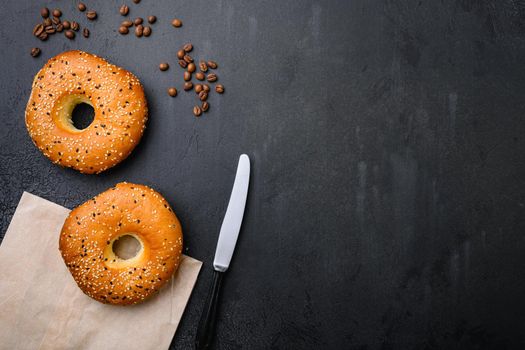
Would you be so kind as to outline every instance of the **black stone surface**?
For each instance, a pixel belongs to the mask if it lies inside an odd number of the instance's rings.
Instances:
[[[84,1],[100,15],[93,23],[75,9],[76,2],[13,0],[2,2],[0,38],[0,189],[1,235],[6,230],[22,192],[28,191],[71,208],[118,182],[126,180],[150,185],[164,194],[176,210],[185,230],[185,253],[206,262],[171,348],[190,349],[211,276],[211,267],[217,236],[227,204],[239,153],[246,152],[252,158],[253,174],[245,220],[232,265],[224,284],[216,343],[216,349],[525,349],[525,66],[525,3],[517,0],[358,1],[201,1],[143,0],[138,6],[129,1],[131,18],[158,15],[151,38],[118,35],[119,1]],[[32,144],[24,126],[24,111],[35,72],[52,56],[67,49],[81,49],[99,55],[134,72],[144,84],[152,114],[144,139],[127,161],[99,176],[88,176],[52,165]],[[224,96],[210,95],[210,111],[198,120],[190,114],[196,95],[181,91],[183,80],[175,58],[176,50],[187,41],[195,45],[194,57],[217,60],[219,80],[227,88]],[[79,36],[72,42],[57,34],[43,44],[30,34],[42,5],[61,8],[65,17],[77,21],[92,32],[89,40]],[[181,90],[175,99],[167,97],[166,89],[173,84]],[[174,16],[182,19],[184,26],[176,31],[169,23]],[[35,60],[29,53],[32,47],[42,47],[42,55]],[[170,71],[159,72],[158,63],[169,61]]]

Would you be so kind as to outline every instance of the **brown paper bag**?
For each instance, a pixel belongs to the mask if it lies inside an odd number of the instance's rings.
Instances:
[[[142,304],[125,307],[101,304],[85,295],[77,286],[62,260],[58,247],[59,232],[70,210],[28,193],[24,192],[0,247],[0,349],[168,349],[197,278],[202,263],[190,257],[184,256],[176,276],[156,295]]]

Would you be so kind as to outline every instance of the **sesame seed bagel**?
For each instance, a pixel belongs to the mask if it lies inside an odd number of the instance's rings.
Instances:
[[[123,305],[139,303],[158,291],[170,278],[179,266],[182,249],[182,233],[179,221],[167,202],[159,193],[148,187],[124,182],[96,196],[71,211],[64,224],[60,235],[59,248],[66,265],[78,285],[84,293],[100,302]],[[125,236],[132,236],[140,242],[139,252],[132,258],[124,259],[114,253],[114,242]]]
[[[147,119],[147,104],[142,86],[137,77],[124,69],[111,64],[99,57],[82,51],[68,51],[51,58],[34,78],[31,94],[26,109],[25,118],[28,131],[34,143],[40,151],[54,163],[75,169],[83,173],[99,173],[119,163],[128,156],[141,139]],[[86,103],[94,107],[94,120],[87,128],[80,130],[73,125],[72,113],[76,105]]]

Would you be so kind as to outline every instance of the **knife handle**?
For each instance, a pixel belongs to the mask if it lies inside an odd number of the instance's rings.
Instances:
[[[222,279],[224,273],[214,270],[213,283],[208,295],[207,301],[200,319],[195,341],[195,350],[207,349],[211,348],[213,337],[215,330],[219,293]]]

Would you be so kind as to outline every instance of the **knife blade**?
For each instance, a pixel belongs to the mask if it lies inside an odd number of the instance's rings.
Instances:
[[[243,218],[249,184],[250,170],[250,162],[249,158],[246,154],[242,154],[239,159],[236,175],[232,191],[226,212],[220,231],[213,264],[214,270],[213,282],[200,320],[195,339],[195,349],[199,350],[203,349],[207,349],[211,346],[215,329],[218,301],[222,278],[229,267],[233,255],[240,230]]]

